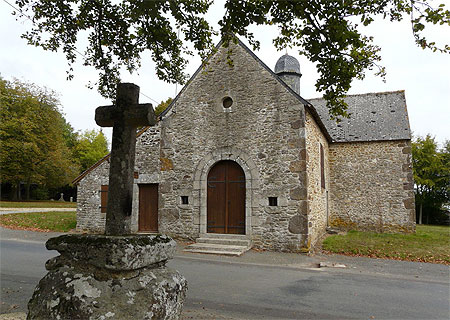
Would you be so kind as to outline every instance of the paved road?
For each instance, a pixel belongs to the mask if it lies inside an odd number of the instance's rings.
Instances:
[[[250,252],[240,258],[230,258],[179,253],[168,265],[177,269],[187,278],[189,285],[188,296],[183,315],[185,319],[241,319],[294,319],[301,318],[324,319],[362,318],[389,319],[448,319],[450,315],[449,310],[449,270],[447,266],[381,260],[344,258],[338,256],[326,257],[308,257],[296,255]],[[46,250],[42,242],[31,237],[24,240],[6,238],[2,231],[1,250],[1,276],[2,302],[0,313],[6,313],[26,310],[26,303],[30,297],[35,286],[44,273],[44,261],[56,254]],[[325,259],[331,263],[345,263],[348,267],[344,269],[336,268],[312,268],[320,260]]]

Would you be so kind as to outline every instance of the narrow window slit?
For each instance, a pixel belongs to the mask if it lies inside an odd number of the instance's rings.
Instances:
[[[277,197],[271,197],[267,198],[269,199],[269,206],[278,206],[278,204]]]

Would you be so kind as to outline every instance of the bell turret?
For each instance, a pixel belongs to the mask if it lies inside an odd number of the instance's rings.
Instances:
[[[302,75],[300,72],[300,65],[297,59],[287,54],[280,57],[275,66],[275,73],[295,92],[300,95],[300,79]]]

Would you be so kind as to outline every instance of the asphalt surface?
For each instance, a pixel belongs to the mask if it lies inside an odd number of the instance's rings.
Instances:
[[[296,319],[300,318],[317,319],[371,319],[450,319],[449,304],[449,267],[442,265],[328,255],[309,256],[293,254],[250,251],[241,257],[212,256],[181,252],[184,245],[180,243],[177,255],[168,265],[178,270],[187,278],[189,286],[187,299],[183,313],[183,319]],[[26,305],[38,281],[45,273],[44,262],[57,253],[45,250],[44,242],[58,233],[41,233],[0,229],[1,235],[1,292],[0,319],[5,319],[5,313],[26,312]],[[320,263],[331,267],[317,268]]]

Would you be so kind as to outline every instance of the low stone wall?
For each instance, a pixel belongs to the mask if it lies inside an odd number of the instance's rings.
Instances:
[[[415,232],[415,211],[412,168],[411,163],[411,148],[409,139],[399,141],[359,142],[330,144],[329,148],[330,164],[330,225],[337,228],[347,230],[351,229],[366,230],[381,232]]]

